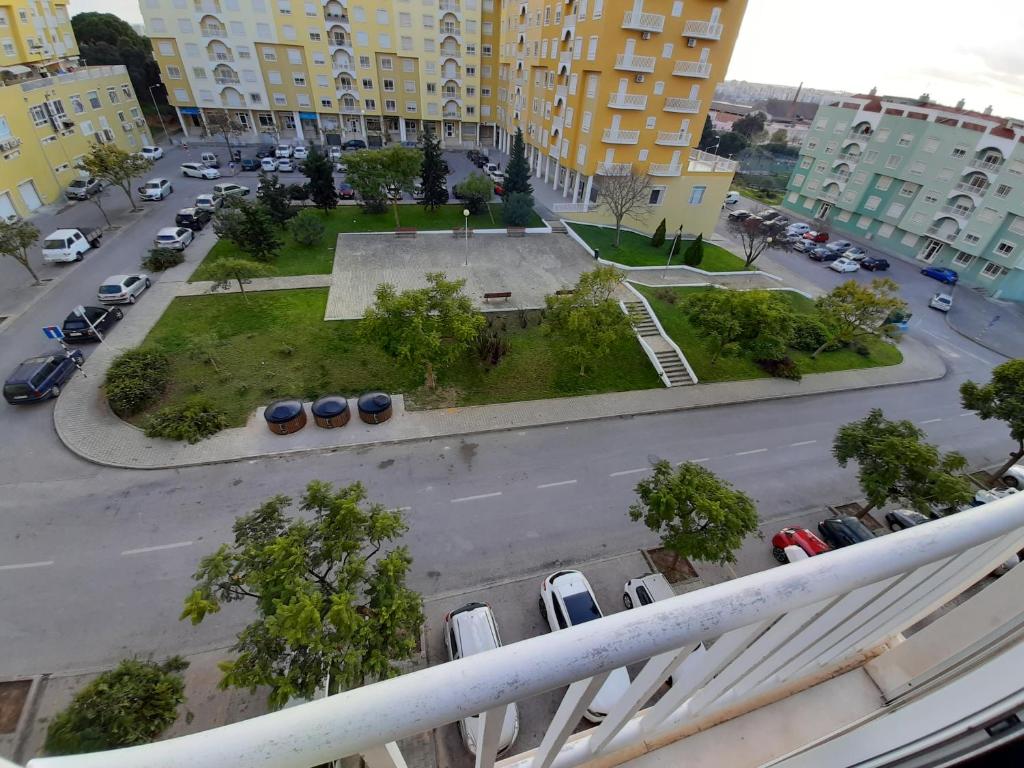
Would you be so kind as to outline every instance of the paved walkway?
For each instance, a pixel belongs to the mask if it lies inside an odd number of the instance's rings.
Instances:
[[[261,278],[255,278],[244,282],[246,292],[253,291],[267,291],[330,287],[332,280],[331,275],[320,274]],[[237,281],[232,281],[228,284],[224,285],[211,281],[198,281],[189,283],[177,283],[177,296],[191,296],[212,293],[240,293]]]

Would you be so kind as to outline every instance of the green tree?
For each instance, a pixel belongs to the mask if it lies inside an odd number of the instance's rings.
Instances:
[[[698,144],[698,148],[703,151],[707,151],[718,142],[718,135],[714,129],[710,115],[706,115],[705,122],[702,129],[702,133]]]
[[[818,298],[815,303],[821,319],[829,334],[829,339],[812,354],[814,358],[830,344],[848,345],[866,338],[879,338],[894,332],[894,326],[889,322],[890,314],[905,311],[907,304],[898,296],[899,286],[889,278],[873,279],[869,286],[851,280],[839,285],[826,295]]]
[[[699,293],[687,302],[684,309],[691,323],[706,339],[706,343],[712,351],[712,366],[722,355],[746,353],[758,359],[778,359],[784,356],[789,342],[792,338],[795,320],[793,309],[778,293],[766,290],[743,291],[724,289],[711,289]]]
[[[72,28],[80,50],[81,60],[91,65],[125,65],[131,82],[140,103],[148,96],[148,87],[160,84],[159,68],[153,57],[151,44],[148,38],[137,33],[128,22],[111,13],[85,12],[74,15],[71,19]],[[154,88],[153,94],[160,105],[166,110],[166,90]]]
[[[784,145],[788,144],[788,135],[786,131],[780,128],[774,131],[771,135],[769,140],[769,144]]]
[[[237,138],[246,130],[239,120],[226,109],[215,110],[204,107],[203,114],[207,130],[211,137],[222,136],[225,142],[230,161],[232,149],[232,138]]]
[[[152,167],[152,162],[138,155],[126,152],[114,144],[103,144],[95,143],[87,154],[76,164],[76,168],[107,183],[120,187],[126,195],[133,211],[141,210],[135,201],[132,186],[133,182]]]
[[[746,136],[733,130],[718,134],[718,147],[715,154],[722,156],[731,157],[746,149],[750,142]]]
[[[859,464],[858,479],[868,503],[862,514],[877,506],[892,502],[900,503],[927,515],[937,507],[955,507],[969,502],[973,496],[972,484],[959,473],[966,467],[966,461],[960,454],[953,452],[942,455],[934,445],[924,442],[925,433],[908,420],[888,421],[880,409],[872,409],[864,419],[843,425],[837,432],[833,445],[833,454],[842,468],[852,459]]]
[[[337,207],[338,197],[333,176],[333,163],[329,157],[315,145],[310,145],[307,157],[301,166],[302,171],[308,179],[306,186],[308,190],[310,198],[317,207],[325,213]]]
[[[229,602],[251,601],[258,617],[240,632],[234,648],[238,657],[222,664],[222,686],[246,688],[270,686],[270,704],[277,709],[294,697],[311,699],[325,682],[329,694],[399,674],[395,664],[413,656],[424,619],[421,597],[406,585],[411,559],[406,548],[393,545],[409,529],[401,513],[367,501],[366,489],[358,482],[336,489],[328,482],[310,481],[299,503],[300,517],[286,516],[292,500],[278,494],[251,513],[238,518],[233,526],[234,540],[202,559],[194,578],[197,585],[185,601],[182,616],[197,624]]]
[[[387,207],[386,177],[384,171],[383,164],[377,156],[380,150],[359,150],[347,154],[345,159],[346,175],[346,180],[359,195],[360,203],[363,210],[368,213],[380,213],[386,211]]]
[[[288,229],[293,239],[302,246],[312,246],[320,242],[324,236],[325,228],[323,217],[319,215],[311,209],[308,208],[302,211],[289,222]]]
[[[993,369],[990,381],[982,386],[969,379],[960,386],[961,401],[964,408],[973,411],[983,420],[996,419],[1002,421],[1008,426],[1011,439],[1016,442],[1016,450],[1010,455],[1010,459],[994,474],[997,478],[1002,477],[1008,468],[1024,457],[1024,360],[1016,359],[1000,364]]]
[[[268,277],[275,274],[275,270],[268,265],[253,261],[234,257],[223,257],[213,261],[206,265],[205,273],[208,279],[215,281],[221,287],[227,287],[232,280],[237,283],[244,300],[248,303],[248,297],[244,288],[244,283],[254,278]]]
[[[28,252],[31,247],[37,242],[40,236],[40,232],[32,223],[18,218],[12,222],[0,219],[0,256],[9,257],[16,261],[32,275],[34,285],[41,285],[39,277],[31,265]]]
[[[532,195],[533,189],[530,183],[530,171],[525,152],[525,143],[521,128],[517,128],[512,144],[509,161],[505,171],[505,178],[502,186],[505,197],[511,193],[521,193]]]
[[[294,214],[290,201],[288,186],[281,183],[277,174],[269,174],[262,170],[259,175],[259,182],[256,196],[259,203],[264,206],[275,223],[281,225],[288,221]]]
[[[626,174],[608,175],[600,175],[595,178],[598,206],[606,209],[615,221],[615,247],[620,244],[622,222],[627,217],[638,221],[643,219],[654,209],[650,203],[651,187],[649,176],[634,170]]]
[[[511,193],[505,192],[503,204],[501,208],[503,221],[507,227],[524,227],[529,224],[533,211],[534,200],[531,194],[518,192]]]
[[[666,236],[666,219],[663,218],[657,227],[650,241],[650,245],[655,248],[661,248],[664,244]]]
[[[629,507],[629,516],[634,521],[642,520],[651,531],[660,535],[663,546],[678,558],[685,558],[723,565],[736,562],[735,554],[747,536],[758,531],[758,515],[753,500],[707,469],[695,463],[687,462],[674,469],[669,461],[659,460],[654,463],[652,475],[640,481],[635,488],[638,500]]]
[[[396,359],[403,360],[424,371],[426,387],[436,388],[436,372],[461,358],[474,342],[485,323],[484,317],[476,311],[470,299],[463,292],[465,279],[449,281],[444,273],[426,273],[428,287],[406,290],[398,293],[393,285],[386,283],[377,286],[375,303],[365,311],[360,329],[364,338],[379,343],[387,354]]]
[[[377,150],[362,150],[352,153],[346,157],[346,179],[365,201],[381,201],[388,198],[388,190],[409,192],[413,191],[415,182],[421,171],[423,157],[420,149],[408,148],[400,146]],[[400,227],[398,197],[394,196],[391,200],[396,227]]]
[[[185,701],[184,684],[181,673],[189,664],[180,657],[174,657],[163,663],[130,659],[123,660],[115,669],[104,672],[75,694],[70,704],[55,716],[47,728],[44,749],[49,755],[67,755],[108,750],[148,743],[157,738],[176,720],[179,706]]]
[[[732,131],[743,136],[749,141],[753,140],[755,136],[763,132],[766,120],[766,116],[763,112],[755,111],[744,116],[733,123]]]
[[[448,200],[446,165],[443,159],[439,138],[431,131],[425,131],[422,136],[421,144],[422,158],[422,165],[420,173],[420,182],[423,196],[421,202],[428,210],[433,211],[439,206],[445,204]]]
[[[474,172],[457,185],[458,197],[463,200],[472,214],[479,214],[493,198],[494,183],[486,176],[478,172]]]
[[[612,266],[602,266],[580,276],[573,293],[564,295],[547,295],[546,300],[545,329],[560,339],[565,355],[579,366],[579,376],[585,375],[589,367],[609,354],[619,345],[632,336],[632,325],[614,296],[623,280],[622,274]]]
[[[267,209],[259,203],[253,204],[238,198],[232,198],[214,217],[214,229],[218,236],[231,242],[239,249],[256,261],[269,262],[275,258],[282,243],[279,237],[279,228]]]
[[[704,253],[703,246],[702,234],[698,234],[697,238],[689,243],[683,257],[683,262],[686,266],[695,267],[699,267],[702,262]]]

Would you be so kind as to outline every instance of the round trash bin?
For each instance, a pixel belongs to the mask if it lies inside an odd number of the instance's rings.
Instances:
[[[392,417],[392,401],[389,395],[379,392],[370,392],[358,397],[358,408],[360,419],[365,423],[372,424],[383,423]]]
[[[307,424],[307,417],[301,401],[293,399],[283,399],[270,403],[265,410],[264,417],[270,430],[276,434],[287,435],[301,430]]]
[[[311,409],[316,425],[322,428],[328,428],[343,427],[350,419],[350,412],[346,398],[339,395],[326,395],[318,399],[312,404]]]

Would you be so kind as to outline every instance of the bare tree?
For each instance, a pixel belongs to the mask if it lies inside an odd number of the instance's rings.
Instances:
[[[632,171],[628,174],[601,176],[597,177],[598,205],[606,208],[616,221],[615,245],[619,246],[622,222],[625,217],[640,221],[654,209],[650,202],[651,184],[648,175]]]
[[[769,248],[780,249],[788,249],[788,244],[781,236],[781,227],[765,221],[758,215],[740,220],[732,219],[727,219],[727,226],[729,230],[740,242],[745,260],[745,267],[750,268],[763,252]]]
[[[237,137],[246,130],[237,119],[225,109],[220,111],[210,111],[206,112],[205,116],[207,128],[211,135],[219,135],[223,136],[226,143],[230,160],[232,146],[231,141],[232,137]]]

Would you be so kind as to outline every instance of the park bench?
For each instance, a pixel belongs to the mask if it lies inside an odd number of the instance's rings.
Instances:
[[[415,238],[417,234],[417,230],[415,228],[407,227],[400,227],[395,229],[395,238]]]
[[[560,289],[555,292],[555,296],[571,295],[575,293],[575,289]]]
[[[507,237],[524,237],[526,232],[524,227],[507,227]]]
[[[503,291],[501,292],[488,292],[484,293],[483,297],[486,302],[492,299],[502,299],[507,301],[512,296],[511,291]]]

